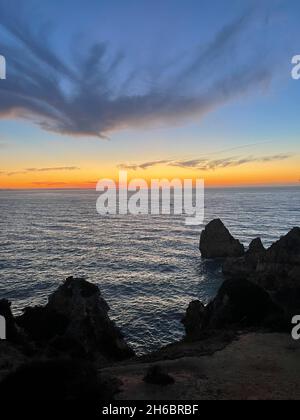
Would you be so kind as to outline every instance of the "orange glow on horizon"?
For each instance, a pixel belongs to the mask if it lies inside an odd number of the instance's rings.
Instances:
[[[172,167],[167,165],[155,166],[146,170],[141,169],[128,171],[128,182],[134,179],[144,179],[150,185],[152,179],[166,179],[170,181],[177,178],[181,180],[188,179],[204,179],[206,187],[229,187],[248,186],[271,185],[299,185],[299,159],[295,157],[288,160],[282,161],[262,163],[251,163],[234,167],[220,168],[215,170],[203,171],[188,168]],[[106,178],[114,180],[117,186],[119,179],[119,171],[115,163],[106,163],[101,165],[101,169],[93,164],[80,165],[82,167],[71,171],[64,170],[60,171],[31,172],[17,171],[13,168],[8,169],[7,172],[0,172],[0,189],[63,189],[76,188],[81,189],[90,188],[95,189],[98,180]],[[14,173],[10,177],[8,174],[10,170]]]

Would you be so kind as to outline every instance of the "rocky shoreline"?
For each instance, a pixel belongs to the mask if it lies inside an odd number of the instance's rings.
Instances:
[[[0,300],[0,315],[6,319],[7,339],[0,341],[0,394],[3,399],[30,400],[91,400],[95,401],[121,399],[197,399],[300,399],[300,343],[291,339],[291,318],[300,312],[300,228],[295,228],[266,250],[259,237],[250,243],[248,250],[232,236],[221,220],[217,219],[209,223],[201,234],[200,249],[203,258],[222,258],[224,282],[215,298],[206,306],[200,301],[191,302],[183,319],[186,333],[182,341],[168,346],[154,353],[140,357],[136,356],[117,327],[108,316],[109,307],[97,287],[83,279],[70,277],[50,296],[47,305],[25,308],[21,316],[13,317],[8,300]]]

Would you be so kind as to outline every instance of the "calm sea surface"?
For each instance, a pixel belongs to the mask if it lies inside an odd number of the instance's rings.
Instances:
[[[220,268],[215,262],[202,262],[198,249],[201,226],[186,226],[182,216],[99,216],[95,208],[97,196],[94,191],[83,190],[49,191],[0,191],[0,297],[12,300],[14,312],[18,313],[26,305],[44,304],[48,295],[69,275],[82,276],[99,286],[104,297],[111,306],[110,315],[121,328],[127,339],[139,353],[155,349],[182,337],[183,329],[180,321],[189,302],[197,297],[206,302],[214,296],[222,280]],[[300,188],[287,188],[235,189],[211,189],[206,191],[206,222],[216,217],[222,218],[233,234],[247,246],[254,237],[261,236],[267,247],[291,228],[300,224]]]

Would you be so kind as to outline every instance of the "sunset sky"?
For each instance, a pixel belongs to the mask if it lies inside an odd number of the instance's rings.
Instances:
[[[300,1],[250,0],[71,0],[44,2],[33,0],[0,0],[0,54],[5,56],[7,64],[7,80],[0,80],[0,188],[92,188],[100,178],[117,178],[119,168],[128,169],[130,178],[204,178],[207,186],[276,185],[299,185],[300,149],[299,143],[300,127],[300,82],[291,79],[292,57],[300,52],[299,29]]]

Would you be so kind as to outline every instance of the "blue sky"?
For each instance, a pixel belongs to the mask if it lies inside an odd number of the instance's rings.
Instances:
[[[291,57],[300,52],[299,32],[297,18],[300,14],[300,5],[298,1],[213,0],[209,1],[189,0],[120,0],[8,1],[0,0],[0,54],[5,55],[7,62],[7,80],[0,83],[0,184],[9,185],[12,179],[5,178],[9,170],[19,172],[28,167],[82,167],[81,178],[105,176],[105,168],[117,167],[118,163],[154,161],[164,159],[177,161],[220,153],[220,157],[237,158],[276,156],[277,165],[280,154],[285,162],[290,153],[293,166],[298,162],[300,121],[298,114],[300,99],[300,83],[291,79]],[[240,148],[238,153],[232,155],[231,148]]]

